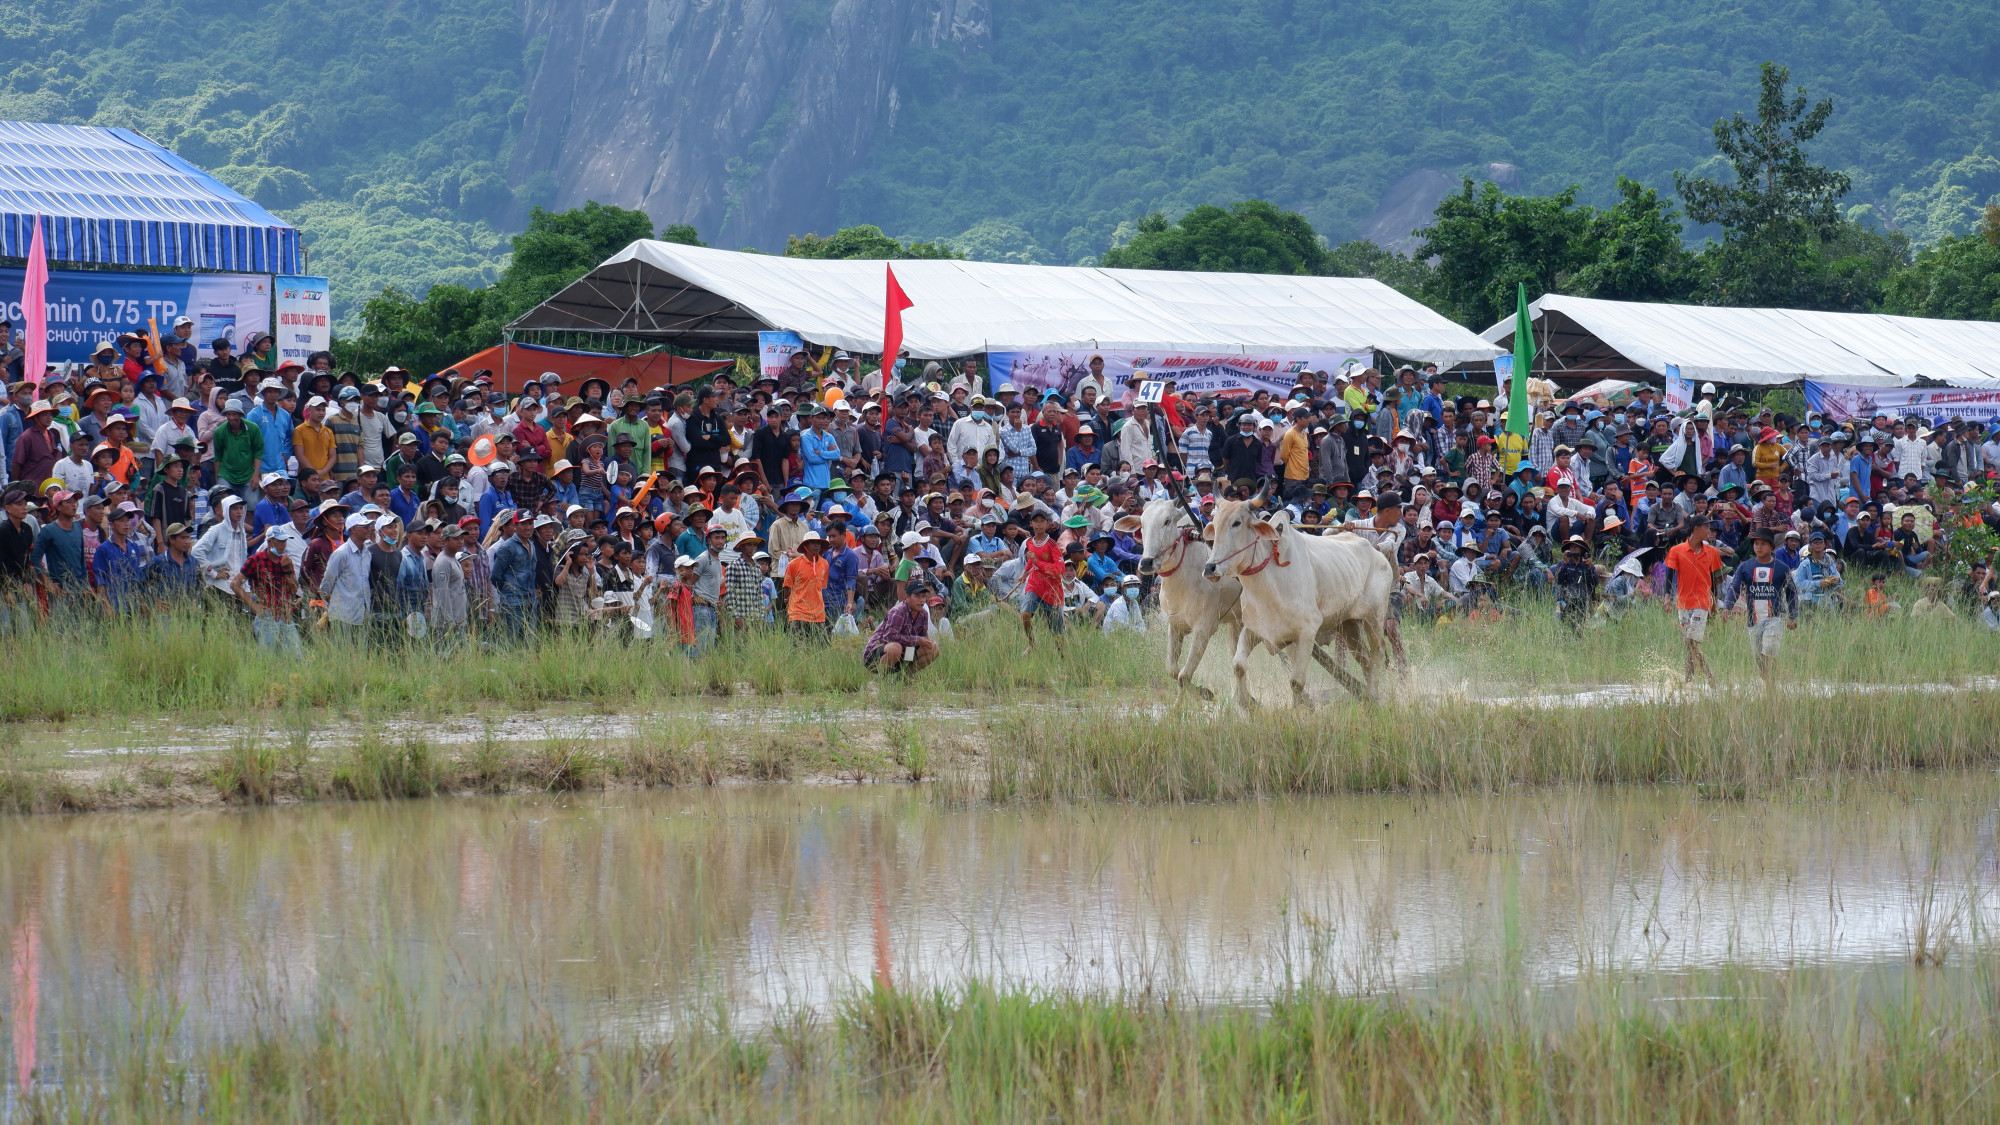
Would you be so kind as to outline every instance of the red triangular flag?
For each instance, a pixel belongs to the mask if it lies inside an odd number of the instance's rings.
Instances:
[[[887,276],[885,311],[885,325],[881,363],[885,378],[884,386],[892,378],[895,361],[901,349],[903,336],[902,311],[914,305],[898,283],[892,267],[885,264]]]

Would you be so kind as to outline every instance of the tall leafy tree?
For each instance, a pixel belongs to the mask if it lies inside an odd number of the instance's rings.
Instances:
[[[1409,296],[1418,297],[1432,271],[1430,265],[1421,258],[1413,258],[1379,245],[1371,240],[1359,239],[1341,243],[1328,250],[1326,269],[1328,276],[1374,278]]]
[[[1841,233],[1843,221],[1837,202],[1850,191],[1851,177],[1812,162],[1804,147],[1823,131],[1834,109],[1831,97],[1811,104],[1803,87],[1788,93],[1789,68],[1768,62],[1760,66],[1760,91],[1754,120],[1737,113],[1713,125],[1714,145],[1734,171],[1734,183],[1675,173],[1675,182],[1693,222],[1720,225],[1724,236],[1721,246],[1705,256],[1711,299],[1719,303],[1746,305],[1820,304],[1827,265],[1820,251]]]
[[[1988,205],[1978,232],[1969,236],[1943,238],[1939,243],[1917,253],[1910,267],[1897,271],[1885,285],[1880,310],[1901,315],[1955,319],[2000,320],[2000,206]]]
[[[632,242],[650,237],[653,223],[644,212],[589,202],[580,208],[554,213],[537,207],[531,211],[527,229],[513,240],[513,257],[499,281],[491,288],[495,303],[490,310],[503,323],[544,300]]]
[[[533,208],[526,231],[513,239],[513,256],[497,283],[480,289],[450,284],[434,285],[421,299],[390,286],[363,306],[363,332],[352,344],[335,349],[344,365],[367,369],[394,363],[425,372],[439,369],[467,355],[500,342],[504,326],[633,241],[651,236],[652,224],[645,212],[592,203],[560,213]]]
[[[1327,252],[1322,239],[1303,216],[1259,199],[1239,202],[1226,209],[1211,205],[1196,206],[1171,224],[1162,212],[1149,213],[1139,221],[1137,234],[1127,244],[1110,248],[1100,258],[1100,265],[1116,268],[1319,275],[1327,272]]]
[[[1620,199],[1611,209],[1596,214],[1593,224],[1596,241],[1594,259],[1564,282],[1564,291],[1577,295],[1629,301],[1674,301],[1686,299],[1695,284],[1694,255],[1686,248],[1674,204],[1660,198],[1656,191],[1620,175],[1616,183]]]
[[[1552,196],[1507,195],[1494,183],[1476,185],[1467,177],[1459,192],[1439,202],[1431,225],[1415,232],[1425,240],[1412,257],[1437,261],[1421,292],[1425,302],[1477,331],[1514,312],[1517,285],[1526,284],[1531,296],[1563,290],[1570,277],[1596,260],[1600,240],[1595,209],[1576,204],[1576,185]]]
[[[784,252],[785,257],[816,259],[891,259],[953,259],[964,257],[942,242],[917,242],[906,244],[885,234],[875,226],[864,225],[839,229],[834,235],[823,237],[815,233],[789,236]]]

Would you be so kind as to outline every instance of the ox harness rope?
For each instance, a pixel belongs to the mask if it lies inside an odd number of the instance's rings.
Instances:
[[[1187,548],[1194,538],[1194,528],[1182,528],[1179,535],[1168,551],[1176,551],[1174,564],[1169,568],[1156,570],[1156,577],[1163,579],[1169,577],[1178,572],[1185,563]]]
[[[1291,563],[1280,560],[1276,540],[1269,543],[1270,556],[1261,562],[1239,571],[1239,577],[1253,575],[1260,572],[1275,562],[1279,567],[1288,567]],[[1219,568],[1223,564],[1264,542],[1261,537],[1256,537],[1249,543],[1218,560],[1212,560],[1211,564]]]

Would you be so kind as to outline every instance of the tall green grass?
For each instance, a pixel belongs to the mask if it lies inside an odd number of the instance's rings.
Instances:
[[[591,637],[555,633],[518,646],[352,645],[325,637],[308,643],[302,659],[257,649],[244,620],[223,614],[193,614],[108,622],[91,620],[51,626],[37,633],[0,638],[0,665],[10,669],[8,689],[0,694],[0,721],[55,720],[104,715],[173,715],[198,722],[240,716],[244,711],[302,707],[450,713],[481,705],[520,711],[558,703],[609,709],[631,707],[659,697],[717,695],[856,694],[880,679],[861,666],[858,639],[811,645],[770,630],[723,638],[701,658],[689,659],[676,644],[626,645]],[[1067,655],[1045,642],[1032,656],[1022,657],[1023,637],[1007,620],[964,631],[925,672],[895,681],[896,697],[1028,691],[1047,696],[1159,681],[1157,651],[1143,642],[1092,634],[1073,637]]]
[[[235,1038],[184,1044],[162,1020],[101,1037],[66,1035],[61,1060],[12,1103],[23,1120],[336,1122],[736,1121],[741,1122],[1406,1122],[1991,1121],[2000,1116],[2000,996],[1985,964],[1956,978],[1895,982],[1871,995],[1848,974],[1810,972],[1753,977],[1721,971],[1681,982],[1684,1000],[1599,977],[1569,987],[1557,1002],[1503,998],[1464,1003],[1293,990],[1260,1010],[1131,997],[1064,996],[983,988],[904,992],[881,986],[850,998],[831,1015],[797,1012],[759,1031],[701,1019],[655,1038],[629,1033],[567,1035],[545,1016],[467,1026],[386,988],[328,1004],[316,1018],[264,1018]]]
[[[10,669],[8,689],[0,694],[0,721],[172,715],[195,723],[257,711],[305,708],[451,714],[478,707],[523,710],[555,705],[607,710],[630,708],[657,698],[737,695],[851,697],[877,688],[892,702],[942,698],[1055,700],[1137,689],[1165,697],[1162,629],[1142,637],[1077,631],[1059,653],[1045,636],[1030,655],[1011,617],[995,616],[944,644],[938,661],[914,676],[873,676],[860,665],[858,639],[811,645],[770,630],[724,638],[701,658],[689,659],[673,644],[626,646],[592,637],[553,633],[522,646],[348,645],[329,639],[310,640],[300,660],[257,649],[243,619],[225,614],[197,614],[105,622],[94,618],[0,639],[0,665]],[[1656,608],[1637,610],[1618,622],[1572,634],[1544,603],[1526,602],[1521,613],[1498,623],[1404,623],[1417,693],[1464,691],[1473,696],[1670,679],[1683,660],[1675,619]],[[1969,619],[1913,621],[1817,613],[1789,639],[1781,662],[1787,679],[1840,683],[1919,683],[1955,681],[2000,670],[2000,639]],[[1709,629],[1708,658],[1724,680],[1750,682],[1756,671],[1739,623],[1719,620]],[[1228,687],[1228,654],[1213,643],[1202,676],[1215,689]],[[1283,689],[1274,673],[1257,684],[1264,696]],[[1258,666],[1277,668],[1260,652]]]
[[[1702,785],[1723,796],[1770,789],[1800,776],[1976,766],[2000,760],[2000,692],[1835,694],[1820,698],[1770,697],[1750,690],[1721,699],[1697,695],[1659,702],[1544,707],[1485,705],[1442,699],[1401,707],[1344,705],[1313,711],[1277,710],[1242,715],[1183,709],[1121,715],[1113,722],[1083,723],[1063,714],[1026,714],[995,727],[984,786],[990,799],[1196,801],[1380,791],[1491,791],[1509,786],[1682,782]]]
[[[1677,674],[1685,662],[1677,617],[1657,602],[1641,603],[1617,621],[1594,621],[1577,632],[1557,620],[1551,601],[1511,592],[1519,611],[1498,622],[1403,622],[1402,635],[1421,682],[1442,686],[1464,686],[1474,694],[1655,681]],[[1926,683],[1951,681],[2000,672],[2000,636],[1988,631],[1961,607],[1961,616],[1951,619],[1868,618],[1857,612],[1808,611],[1797,631],[1788,634],[1779,660],[1786,679],[1837,683]],[[1758,675],[1739,607],[1738,615],[1710,621],[1703,651],[1720,679],[1748,683]],[[1915,584],[1898,579],[1892,586],[1903,607],[1913,604],[1919,594]],[[1864,583],[1848,591],[1857,601],[1866,590]]]

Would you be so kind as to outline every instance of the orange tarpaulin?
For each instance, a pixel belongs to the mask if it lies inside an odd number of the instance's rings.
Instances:
[[[594,377],[606,380],[614,390],[620,388],[627,378],[636,378],[643,390],[693,381],[734,364],[731,360],[699,360],[680,357],[661,351],[634,356],[579,351],[521,343],[507,343],[478,352],[452,365],[467,378],[480,369],[492,370],[497,390],[514,391],[548,371],[561,375],[564,393],[575,395],[583,382]]]

